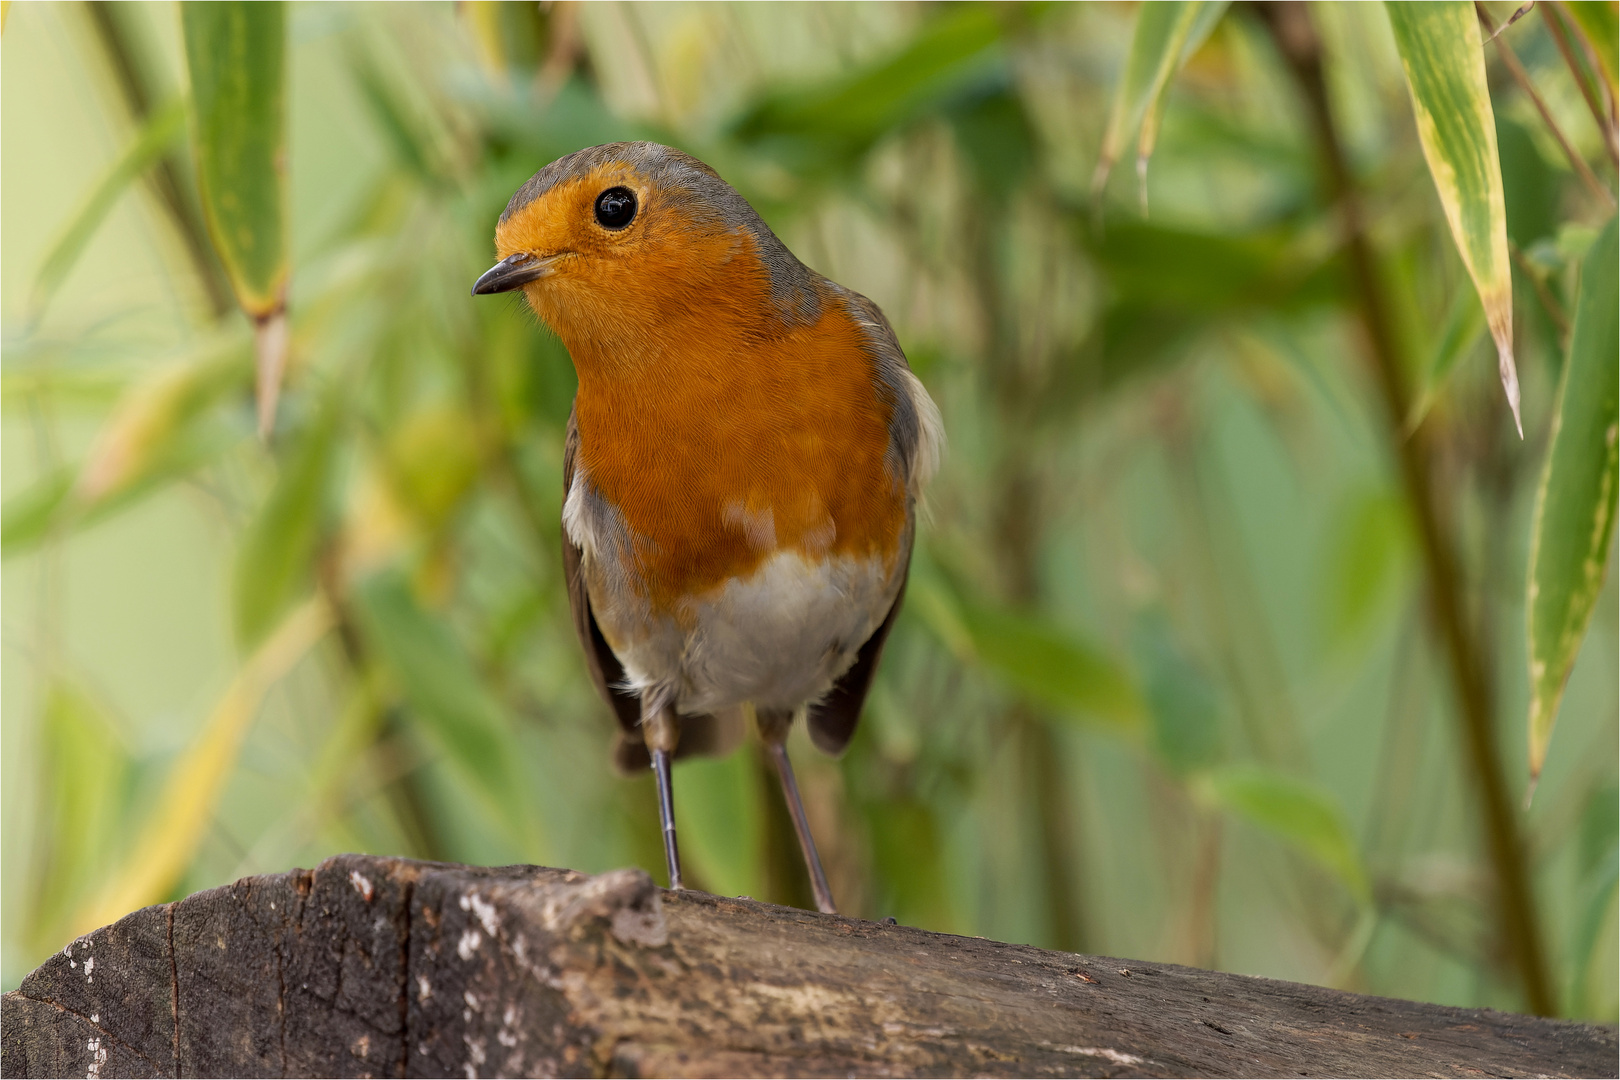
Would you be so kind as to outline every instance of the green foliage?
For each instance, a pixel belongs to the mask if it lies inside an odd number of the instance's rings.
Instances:
[[[1092,180],[1093,195],[1100,193],[1112,168],[1132,134],[1139,131],[1137,166],[1141,186],[1141,203],[1146,207],[1146,167],[1156,141],[1162,112],[1161,100],[1172,78],[1186,58],[1204,42],[1228,6],[1212,0],[1169,0],[1139,7],[1131,44],[1127,53]]]
[[[1498,353],[1501,380],[1516,423],[1522,433],[1519,384],[1513,354],[1512,284],[1507,244],[1506,209],[1491,98],[1487,84],[1480,32],[1473,5],[1467,0],[1436,0],[1426,3],[1385,3],[1407,78],[1420,140],[1457,248],[1479,294]]]
[[[1211,799],[1219,806],[1243,818],[1310,856],[1336,877],[1362,905],[1372,901],[1367,876],[1339,805],[1318,787],[1295,779],[1246,766],[1220,770],[1202,778]]]
[[[1497,938],[1467,766],[1450,739],[1450,672],[1426,639],[1427,590],[1381,402],[1368,375],[1342,209],[1319,195],[1319,148],[1267,23],[1253,8],[1189,5],[508,5],[130,7],[120,20],[166,47],[127,46],[150,103],[171,102],[191,71],[190,128],[163,105],[127,130],[99,42],[58,82],[43,40],[74,40],[69,9],[22,5],[11,16],[13,79],[74,154],[8,112],[8,196],[51,228],[7,228],[6,264],[39,270],[4,310],[6,645],[4,910],[7,985],[89,921],[193,889],[354,849],[476,861],[534,858],[591,871],[660,859],[650,784],[613,776],[606,755],[617,726],[588,685],[568,614],[558,558],[562,434],[576,382],[566,351],[515,299],[468,298],[506,198],[542,164],[594,142],[653,137],[696,153],[751,198],[805,263],[880,303],[944,414],[952,449],[921,513],[910,587],[855,741],[837,762],[794,740],[793,755],[835,888],[851,913],[955,932],[1314,979],[1476,1005],[1523,1007]],[[1613,247],[1525,99],[1485,69],[1467,11],[1312,6],[1381,272],[1396,300],[1414,393],[1407,425],[1460,532],[1458,584],[1483,626],[1514,620],[1536,445],[1555,423],[1536,565],[1599,569],[1542,591],[1529,617],[1562,620],[1561,721],[1526,830],[1566,1011],[1614,1019],[1614,592],[1597,587],[1613,541],[1563,523],[1605,467],[1595,452],[1596,323],[1614,311]],[[791,900],[775,789],[753,746],[726,758],[678,763],[676,809],[693,878],[716,891]],[[1505,283],[1506,255],[1483,272],[1470,242],[1495,260],[1503,199],[1516,261],[1528,444],[1512,439],[1473,360],[1499,316],[1464,274]],[[294,284],[279,332],[202,311],[191,243],[216,249],[251,315]],[[206,230],[134,182],[165,151],[198,166]],[[1119,184],[1088,201],[1104,144],[1154,158],[1152,221]],[[1579,95],[1538,19],[1511,28],[1533,78],[1556,103]],[[286,403],[270,440],[254,440],[251,387],[286,357]],[[1519,709],[1522,681],[1501,654],[1488,665],[1500,709]],[[1434,200],[1423,156],[1475,178]],[[1428,116],[1415,140],[1401,80]],[[1570,5],[1581,27],[1613,10]],[[1558,318],[1576,321],[1566,361]]]
[[[316,561],[332,481],[340,424],[344,417],[340,388],[333,389],[321,404],[319,414],[302,430],[285,455],[284,469],[253,520],[246,528],[237,553],[234,590],[236,631],[239,644],[246,650],[256,646],[295,599],[312,584],[307,580]]]
[[[424,611],[414,598],[409,581],[397,571],[383,570],[366,577],[354,591],[359,621],[387,671],[400,688],[413,717],[428,736],[444,749],[450,760],[466,774],[472,789],[489,800],[489,812],[507,825],[512,838],[521,847],[532,850],[538,840],[528,814],[528,802],[521,783],[509,721],[501,704],[494,699],[450,628]]]
[[[179,134],[186,117],[184,103],[177,100],[152,116],[90,195],[41,265],[35,280],[31,305],[36,319],[60,287],[64,279],[113,206],[129,187],[164,154]]]
[[[284,225],[287,197],[284,103],[284,9],[280,2],[258,3],[226,0],[219,2],[183,2],[181,8],[193,104],[199,189],[212,239],[243,308],[253,317],[266,317],[279,308],[288,272],[288,256]]]
[[[1579,297],[1547,461],[1538,490],[1532,533],[1527,608],[1531,695],[1529,729],[1531,775],[1539,777],[1565,686],[1601,593],[1613,535],[1620,464],[1616,433],[1620,420],[1620,377],[1615,360],[1620,354],[1620,317],[1615,300],[1620,293],[1620,252],[1614,218],[1583,260]]]

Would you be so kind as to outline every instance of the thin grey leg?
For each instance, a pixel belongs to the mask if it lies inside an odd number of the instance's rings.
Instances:
[[[757,717],[761,735],[768,749],[775,768],[807,868],[818,910],[824,913],[836,914],[837,910],[811,833],[785,743],[792,719],[792,714],[783,715],[758,712]]]
[[[679,741],[679,721],[673,707],[653,692],[643,694],[642,734],[649,749],[657,786],[660,821],[670,890],[683,889],[674,812],[671,767],[673,755]]]

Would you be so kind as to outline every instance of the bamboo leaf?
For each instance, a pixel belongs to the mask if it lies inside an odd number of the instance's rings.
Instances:
[[[1498,355],[1500,377],[1521,438],[1520,394],[1513,352],[1511,273],[1507,243],[1505,202],[1496,139],[1496,128],[1487,82],[1479,28],[1472,3],[1467,0],[1434,0],[1422,3],[1389,2],[1385,5],[1405,72],[1420,141],[1458,251],[1479,294]]]
[[[236,560],[234,598],[238,641],[244,648],[254,647],[306,582],[316,551],[342,413],[342,390],[334,390],[283,462],[281,475],[242,539]]]
[[[240,304],[255,323],[260,435],[267,434],[272,424],[287,348],[285,297],[289,265],[285,226],[287,195],[284,90],[285,10],[280,2],[188,1],[182,4],[182,21],[192,93],[200,196],[211,238]]]
[[[31,937],[48,947],[57,947],[64,931],[63,919],[95,883],[95,872],[116,858],[123,820],[131,760],[118,729],[86,691],[64,679],[55,681],[47,691],[42,719],[44,796],[41,842],[46,853],[43,879],[31,920],[37,928]]]
[[[30,322],[37,322],[51,299],[74,266],[99,227],[125,190],[159,158],[182,130],[185,117],[184,102],[178,99],[151,115],[138,133],[90,194],[44,259],[34,281],[30,303]]]
[[[62,466],[48,473],[17,494],[6,500],[0,515],[0,552],[7,558],[30,549],[42,540],[60,519],[72,493],[77,470],[71,466]]]
[[[960,5],[928,23],[902,52],[822,86],[772,93],[755,104],[734,125],[734,135],[745,143],[773,141],[809,167],[827,168],[827,163],[845,163],[865,152],[878,138],[962,93],[963,89],[998,73],[999,57],[995,47],[1004,35],[1001,22],[992,6]]]
[[[1611,98],[1616,94],[1617,64],[1620,60],[1620,20],[1613,0],[1562,0],[1562,7],[1569,14],[1597,58],[1602,76],[1608,84]]]
[[[1583,261],[1575,319],[1548,456],[1537,495],[1532,528],[1527,606],[1531,696],[1528,727],[1531,777],[1539,777],[1567,678],[1578,653],[1603,583],[1616,511],[1617,471],[1617,401],[1620,397],[1620,322],[1615,299],[1620,290],[1616,222],[1613,218]]]
[[[1370,903],[1371,894],[1365,869],[1342,811],[1336,801],[1318,787],[1296,779],[1249,766],[1235,766],[1202,776],[1194,788],[1202,797],[1247,820],[1300,850],[1339,878],[1361,904]]]
[[[483,797],[492,816],[507,825],[513,839],[531,854],[537,843],[516,766],[516,752],[505,711],[483,683],[471,659],[448,625],[422,609],[412,594],[409,582],[401,571],[389,567],[369,574],[355,589],[356,610],[367,637],[399,687],[424,731],[445,750],[454,765]]]
[[[1116,92],[1091,186],[1094,199],[1101,194],[1110,173],[1131,136],[1139,130],[1138,167],[1145,199],[1145,169],[1156,140],[1159,124],[1159,102],[1169,82],[1188,54],[1206,39],[1224,11],[1227,4],[1200,0],[1170,0],[1140,5],[1130,47]]]
[[[1137,150],[1137,171],[1140,203],[1144,214],[1147,210],[1147,167],[1155,146],[1164,111],[1164,97],[1171,77],[1206,41],[1228,6],[1226,0],[1201,0],[1188,5],[1196,9],[1181,46],[1169,69],[1165,71],[1163,83],[1158,86],[1143,115]]]
[[[1406,433],[1414,432],[1428,414],[1457,363],[1475,347],[1486,330],[1484,314],[1476,294],[1459,289],[1423,374],[1419,390],[1409,410],[1405,425]]]
[[[173,478],[185,475],[240,440],[240,429],[211,407],[246,383],[248,360],[238,344],[228,338],[207,343],[190,358],[165,366],[129,389],[102,427],[83,463],[55,468],[6,501],[0,531],[0,552],[6,559],[26,552],[55,532],[81,528],[112,515]]]
[[[203,838],[224,785],[236,765],[243,741],[265,694],[322,638],[331,624],[330,611],[317,598],[294,610],[240,669],[197,737],[172,768],[156,805],[146,817],[128,857],[112,884],[78,912],[71,925],[75,934],[112,922],[128,912],[163,900],[177,884]]]
[[[1131,678],[1122,666],[1100,650],[1033,613],[1015,611],[963,599],[925,555],[914,559],[907,601],[945,646],[961,659],[984,667],[1015,692],[1049,709],[1057,716],[1121,733],[1133,732],[1141,727],[1148,712]]]

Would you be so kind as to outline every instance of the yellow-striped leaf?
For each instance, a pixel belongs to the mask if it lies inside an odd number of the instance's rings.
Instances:
[[[1566,681],[1581,646],[1603,582],[1616,512],[1617,473],[1617,401],[1620,397],[1620,319],[1615,302],[1620,289],[1620,250],[1613,218],[1583,261],[1575,318],[1549,453],[1537,497],[1532,528],[1527,610],[1531,692],[1528,729],[1531,776],[1540,774]]]
[[[281,2],[188,1],[182,4],[182,20],[192,93],[200,196],[211,237],[242,308],[254,320],[260,431],[265,435],[272,424],[287,350],[285,296],[289,265],[285,226],[287,198],[284,86],[284,10]]]
[[[317,643],[331,625],[331,612],[318,597],[295,609],[240,669],[194,742],[179,758],[163,784],[162,794],[142,824],[137,838],[115,880],[73,918],[72,933],[82,933],[106,924],[131,911],[163,900],[179,881],[204,836],[225,783],[234,768],[248,730],[266,692]]]
[[[1421,144],[1457,248],[1479,294],[1498,355],[1500,377],[1521,436],[1520,395],[1513,353],[1511,274],[1507,244],[1506,215],[1493,112],[1487,84],[1481,37],[1472,3],[1467,0],[1430,0],[1420,3],[1389,2],[1385,4],[1406,76]]]

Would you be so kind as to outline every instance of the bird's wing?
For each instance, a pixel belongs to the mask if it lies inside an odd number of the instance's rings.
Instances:
[[[583,551],[570,537],[565,526],[561,531],[564,574],[574,627],[583,647],[588,671],[596,688],[613,710],[623,731],[639,744],[640,694],[618,688],[624,679],[623,667],[603,636],[592,613],[583,570]],[[563,464],[564,501],[565,505],[575,472],[575,460],[580,440],[575,412],[571,409],[566,435]]]
[[[808,708],[808,727],[813,742],[821,751],[834,755],[842,753],[853,736],[885,643],[902,605],[909,573],[911,531],[908,527],[899,587],[894,601],[883,621],[859,650],[855,662],[836,682],[823,699]]]

